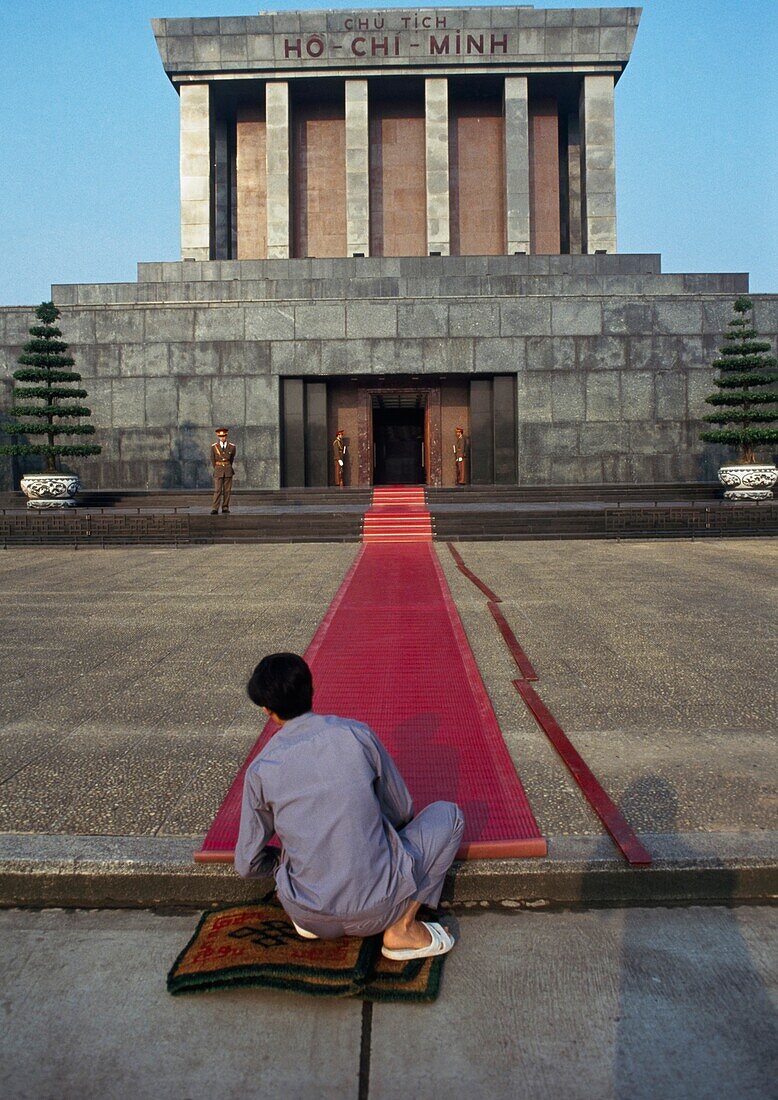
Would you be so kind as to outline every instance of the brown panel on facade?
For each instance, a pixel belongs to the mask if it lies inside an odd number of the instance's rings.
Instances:
[[[442,486],[452,486],[456,484],[454,455],[455,431],[457,426],[463,427],[465,438],[470,442],[469,409],[469,388],[466,382],[461,383],[447,380],[441,383],[441,391],[442,407],[441,411],[442,459]]]
[[[303,102],[294,104],[292,130],[293,257],[341,257],[346,255],[347,240],[346,221],[345,104]]]
[[[237,259],[262,259],[267,257],[266,176],[266,129],[264,105],[240,106],[237,111],[236,128],[237,227]]]
[[[426,231],[425,116],[423,98],[415,97],[385,99],[370,96],[370,194],[371,254],[375,256],[400,256],[427,255]]]
[[[556,99],[531,99],[529,106],[530,201],[530,247],[533,254],[559,254],[561,245],[560,236],[560,195],[558,107]]]
[[[503,255],[506,250],[504,127],[501,102],[498,98],[471,100],[451,97],[449,108],[449,141],[451,208],[451,255]]]
[[[328,463],[329,476],[328,484],[335,485],[334,458],[332,448],[332,442],[339,428],[343,428],[347,447],[344,469],[344,478],[346,487],[360,484],[358,457],[359,434],[358,417],[358,404],[359,390],[357,382],[349,380],[331,380],[327,381]]]

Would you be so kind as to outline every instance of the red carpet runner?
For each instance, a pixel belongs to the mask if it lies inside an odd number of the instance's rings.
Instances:
[[[370,725],[392,754],[411,791],[417,809],[438,799],[455,801],[463,808],[466,824],[460,858],[490,858],[546,855],[546,847],[508,752],[443,573],[431,544],[428,512],[422,515],[424,493],[411,504],[416,530],[411,533],[396,521],[405,513],[389,503],[384,518],[389,520],[381,536],[372,520],[383,515],[372,510],[366,517],[365,544],[342,584],[305,655],[313,671],[316,711],[351,716]],[[236,843],[244,770],[276,728],[269,722],[236,778],[196,858],[200,860],[230,861]],[[389,492],[376,490],[376,503]]]

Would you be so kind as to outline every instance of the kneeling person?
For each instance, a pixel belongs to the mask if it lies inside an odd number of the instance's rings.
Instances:
[[[391,757],[369,727],[357,721],[312,712],[313,680],[305,660],[293,654],[283,653],[266,656],[255,669],[247,687],[249,697],[281,727],[247,769],[234,867],[244,878],[260,877],[274,872],[279,899],[301,935],[311,938],[365,937],[383,932],[383,955],[401,960],[449,952],[455,941],[441,925],[416,920],[421,904],[437,907],[446,873],[455,857],[464,827],[462,812],[453,802],[435,802],[414,816],[410,794]],[[281,843],[281,851],[266,848],[275,831]]]

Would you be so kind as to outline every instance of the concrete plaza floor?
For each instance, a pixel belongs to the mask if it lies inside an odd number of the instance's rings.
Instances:
[[[206,831],[221,794],[261,728],[258,713],[244,695],[246,676],[262,654],[279,649],[304,650],[357,550],[349,544],[106,550],[27,549],[0,555],[0,681],[0,831],[179,835]],[[503,598],[502,609],[539,674],[541,696],[640,831],[769,828],[777,806],[769,767],[775,756],[776,548],[770,540],[458,544],[467,564]],[[511,685],[516,669],[478,590],[458,572],[444,546],[436,547],[500,722],[543,828],[552,835],[595,831],[597,823]]]
[[[0,1093],[15,1100],[252,1097],[395,1099],[564,1096],[570,1100],[760,1100],[774,1089],[777,910],[768,906],[531,910],[524,904],[602,904],[592,880],[626,870],[618,853],[510,683],[516,671],[479,590],[458,572],[444,545],[436,547],[498,718],[550,848],[548,860],[469,863],[455,873],[475,898],[490,864],[504,864],[494,903],[465,901],[450,914],[460,939],[446,966],[440,1000],[429,1006],[364,1005],[248,989],[170,998],[164,976],[196,925],[197,914],[103,909],[0,910]],[[23,550],[0,555],[0,903],[142,905],[146,896],[190,902],[204,879],[215,902],[246,886],[227,868],[192,868],[190,857],[260,726],[242,685],[259,656],[274,649],[304,650],[357,550],[353,545],[211,547],[181,550]],[[459,543],[465,562],[502,597],[504,614],[541,675],[537,690],[664,867],[678,869],[679,899],[734,897],[744,868],[759,863],[761,901],[776,893],[773,543],[752,539],[696,542]],[[695,884],[703,866],[722,872],[713,896]],[[539,895],[520,867],[539,867]],[[43,880],[33,902],[23,891],[30,880]]]
[[[391,1100],[564,1098],[573,1100],[761,1100],[774,1094],[776,964],[775,941],[778,912],[770,908],[692,908],[533,913],[529,912],[464,914],[458,919],[459,942],[447,961],[439,1000],[431,1005],[374,1005],[249,989],[170,997],[165,991],[165,974],[197,923],[194,915],[167,916],[141,911],[62,912],[0,911],[0,1000],[5,1014],[0,1034],[0,1094],[14,1100],[114,1100],[287,1098],[291,1100]]]

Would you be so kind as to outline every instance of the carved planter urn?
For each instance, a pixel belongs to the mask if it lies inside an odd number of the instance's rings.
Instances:
[[[20,481],[21,488],[27,497],[27,508],[35,510],[50,510],[74,507],[76,503],[74,497],[80,486],[79,479],[76,475],[56,473],[26,474]]]
[[[730,500],[753,501],[773,499],[772,488],[778,478],[778,470],[774,464],[734,464],[721,467],[718,472],[719,480],[727,487],[723,496]]]

